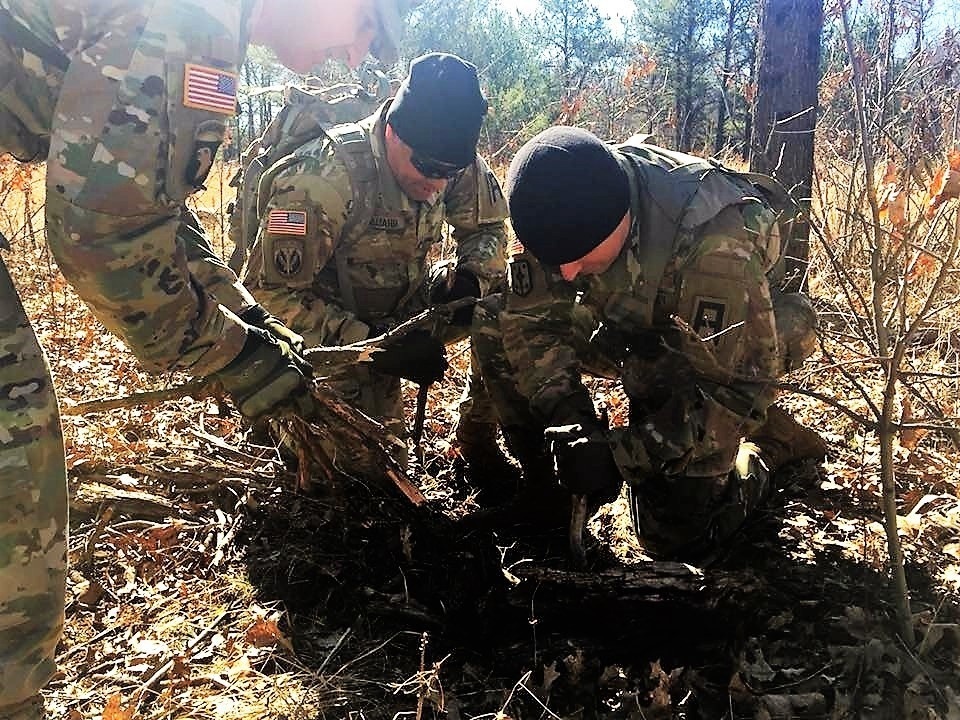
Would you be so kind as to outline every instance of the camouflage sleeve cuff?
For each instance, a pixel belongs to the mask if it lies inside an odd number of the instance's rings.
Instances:
[[[180,359],[176,365],[196,376],[208,376],[228,365],[239,355],[244,346],[247,336],[246,326],[234,313],[222,305],[218,307],[222,322],[222,331],[213,343],[201,351],[188,351]]]

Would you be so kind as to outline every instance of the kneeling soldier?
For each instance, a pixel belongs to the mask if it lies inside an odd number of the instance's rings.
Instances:
[[[302,335],[307,347],[344,345],[378,335],[433,304],[482,296],[503,283],[505,272],[505,230],[506,204],[498,181],[476,150],[481,125],[487,109],[474,66],[451,54],[433,53],[415,59],[396,96],[364,120],[327,129],[266,169],[259,182],[261,224],[245,277],[246,285],[266,308]],[[330,378],[331,384],[366,413],[381,421],[398,437],[405,437],[399,378],[407,378],[423,385],[439,380],[445,370],[444,344],[467,337],[472,306],[455,316],[453,325],[437,337],[418,330],[373,357],[373,361]],[[428,268],[427,254],[444,240],[449,224],[457,260]],[[495,428],[492,414],[486,425]]]
[[[472,337],[474,361],[493,400],[509,448],[523,467],[525,488],[517,504],[535,514],[570,507],[555,480],[596,507],[617,497],[624,478],[631,491],[635,529],[651,553],[690,558],[737,530],[768,493],[769,472],[754,444],[742,441],[765,425],[768,408],[775,398],[774,380],[811,353],[816,319],[807,301],[799,295],[771,296],[767,275],[780,256],[780,218],[770,197],[772,181],[735,173],[709,161],[635,141],[611,147],[584,130],[553,126],[521,148],[510,167],[506,188],[513,226],[524,250],[510,259],[510,292],[484,300],[475,310]],[[629,426],[610,430],[598,416],[580,373],[619,379],[629,400]],[[788,308],[791,337],[778,338],[777,306]],[[567,426],[566,434],[553,431],[552,453],[544,446],[544,429]]]

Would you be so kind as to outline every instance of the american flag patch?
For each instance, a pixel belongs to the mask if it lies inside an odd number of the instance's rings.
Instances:
[[[507,256],[511,257],[525,252],[523,244],[514,236],[509,239],[507,250]]]
[[[268,216],[267,227],[267,232],[278,234],[295,235],[305,236],[307,231],[307,223],[306,212],[302,211],[276,210],[272,210]]]
[[[183,104],[188,107],[232,115],[236,113],[237,75],[215,68],[187,63],[185,67]]]

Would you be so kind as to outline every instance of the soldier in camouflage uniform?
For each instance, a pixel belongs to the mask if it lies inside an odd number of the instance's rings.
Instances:
[[[767,273],[781,255],[778,217],[760,186],[709,161],[635,141],[611,148],[584,130],[554,126],[523,146],[511,165],[506,188],[513,226],[523,249],[509,259],[510,292],[484,300],[475,310],[472,334],[473,358],[493,399],[509,448],[523,466],[527,493],[537,496],[532,513],[547,506],[543,497],[559,496],[556,479],[575,495],[586,495],[594,508],[616,497],[624,478],[631,489],[635,527],[649,551],[673,557],[691,557],[733,533],[768,493],[768,473],[753,444],[740,442],[764,424],[766,410],[774,398],[773,379],[802,360],[812,347],[791,339],[781,345]],[[619,379],[629,399],[629,426],[609,430],[598,416],[580,373]],[[551,455],[544,447],[544,429],[553,426],[574,426],[566,439],[554,442]],[[807,304],[800,303],[807,338],[815,320]],[[785,303],[793,313],[795,297]]]
[[[433,304],[483,295],[503,281],[505,270],[505,230],[506,204],[498,181],[475,149],[487,104],[481,93],[475,67],[452,54],[432,53],[414,60],[395,97],[361,122],[337,125],[297,148],[264,171],[259,184],[260,227],[244,282],[265,308],[303,336],[308,346],[349,344],[379,334]],[[438,338],[423,330],[410,334],[404,341],[376,354],[369,366],[355,367],[328,380],[350,401],[388,426],[397,437],[405,437],[399,377],[426,384],[440,378],[445,367],[443,344],[466,337],[472,308],[466,308]],[[442,240],[449,224],[456,247],[456,259],[428,268],[427,255]]]
[[[254,415],[300,404],[306,390],[305,365],[290,345],[297,337],[262,310],[212,251],[197,220],[184,209],[184,198],[202,186],[236,105],[237,73],[249,40],[273,46],[291,68],[304,71],[331,56],[357,64],[373,42],[390,55],[405,2],[396,0],[344,0],[331,10],[328,3],[285,0],[164,0],[148,3],[125,0],[0,0],[0,150],[26,162],[47,160],[46,230],[49,243],[65,276],[109,329],[121,336],[149,369],[218,376],[245,414]],[[50,371],[5,266],[0,261],[0,720],[42,717],[39,692],[54,672],[54,654],[64,619],[67,505],[63,442]]]

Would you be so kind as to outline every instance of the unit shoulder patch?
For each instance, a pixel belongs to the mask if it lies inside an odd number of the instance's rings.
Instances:
[[[726,313],[726,302],[720,299],[699,297],[696,301],[693,322],[693,329],[703,340],[710,340],[724,329],[724,324]]]
[[[533,290],[533,272],[531,264],[526,258],[514,256],[509,262],[510,276],[510,289],[513,294],[522,297],[528,296]]]

